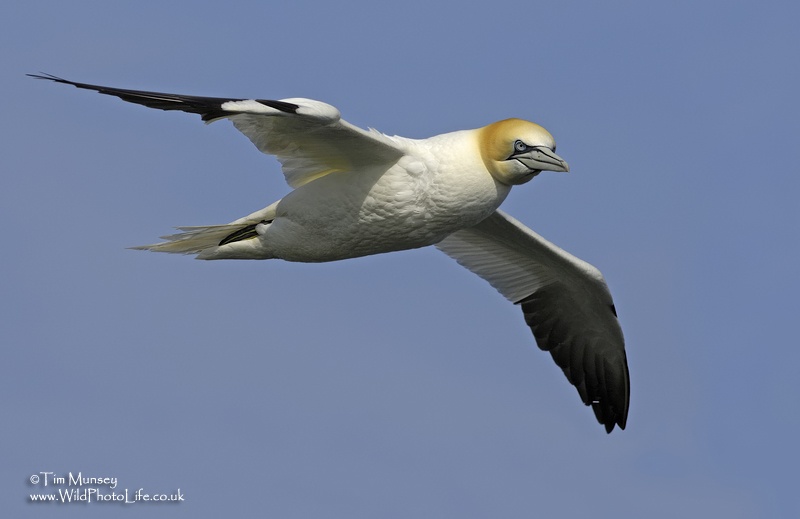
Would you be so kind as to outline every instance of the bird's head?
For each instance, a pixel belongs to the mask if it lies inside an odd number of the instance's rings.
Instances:
[[[542,127],[534,123],[519,119],[506,119],[489,125],[480,129],[478,134],[481,156],[488,170],[497,181],[511,185],[522,184],[530,180],[543,170],[565,172],[569,171],[568,164],[555,153],[555,141],[551,134]]]

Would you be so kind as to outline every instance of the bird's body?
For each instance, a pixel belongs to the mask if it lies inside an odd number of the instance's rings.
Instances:
[[[194,254],[200,259],[279,259],[302,262],[324,262],[434,245],[486,280],[511,301],[519,304],[540,348],[548,351],[609,433],[616,425],[625,428],[629,397],[628,370],[622,334],[605,280],[597,269],[562,250],[498,210],[513,185],[526,183],[543,170],[568,171],[567,164],[555,152],[555,139],[541,126],[519,119],[505,119],[479,129],[455,131],[425,139],[390,137],[373,130],[365,131],[342,120],[337,109],[322,102],[300,98],[279,100],[211,98],[120,89],[72,82],[53,76],[34,76],[93,90],[154,108],[198,113],[206,122],[227,118],[263,152],[277,156],[292,191],[279,201],[229,224],[178,228],[183,232],[163,238],[167,241],[137,248],[163,252]]]
[[[510,186],[499,182],[487,172],[479,156],[474,155],[476,130],[455,132],[424,140],[416,140],[393,137],[392,142],[404,153],[397,161],[374,164],[356,171],[348,170],[332,172],[300,186],[266,210],[237,223],[269,222],[257,226],[258,239],[236,241],[199,253],[201,259],[257,259],[278,258],[290,261],[313,262],[337,260],[433,245],[459,229],[473,226],[494,212],[510,191]]]

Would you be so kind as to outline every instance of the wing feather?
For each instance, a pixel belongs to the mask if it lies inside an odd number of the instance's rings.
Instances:
[[[610,432],[616,425],[625,429],[629,405],[630,382],[623,336],[605,280],[596,268],[557,247],[501,211],[496,211],[487,219],[473,227],[456,232],[438,244],[438,248],[487,281],[512,302],[520,305],[526,322],[531,329],[539,347],[550,353],[571,384],[575,386],[584,404],[591,405],[598,421]]]
[[[363,130],[341,119],[340,112],[333,106],[314,100],[298,98],[280,100],[246,99],[195,96],[125,89],[75,82],[47,74],[38,75],[28,74],[31,76],[115,96],[126,101],[161,110],[177,110],[200,115],[203,121],[210,122],[226,117],[265,154],[276,155],[281,164],[287,183],[294,188],[325,175],[338,171],[352,171],[368,165],[392,164],[405,153],[397,140],[372,130]]]

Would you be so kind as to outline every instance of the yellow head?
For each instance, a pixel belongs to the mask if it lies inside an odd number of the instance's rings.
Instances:
[[[534,123],[519,119],[505,119],[479,129],[479,143],[481,156],[487,169],[497,181],[511,185],[521,184],[530,180],[543,170],[569,172],[568,164],[555,153],[555,142],[551,134],[542,127]]]

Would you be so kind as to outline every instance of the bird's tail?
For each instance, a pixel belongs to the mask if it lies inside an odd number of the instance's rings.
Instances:
[[[154,244],[132,247],[130,249],[181,254],[199,254],[208,249],[213,249],[230,242],[230,238],[238,234],[242,240],[256,235],[246,236],[248,228],[254,228],[254,224],[240,224],[229,224],[205,226],[198,226],[178,227],[179,233],[160,237],[164,242]]]
[[[179,233],[160,237],[164,242],[154,244],[132,247],[132,249],[181,254],[197,254],[199,259],[247,259],[255,257],[265,258],[264,254],[253,256],[254,244],[247,241],[258,236],[257,226],[271,223],[275,217],[277,202],[268,207],[253,213],[228,224],[203,226],[178,227]]]

